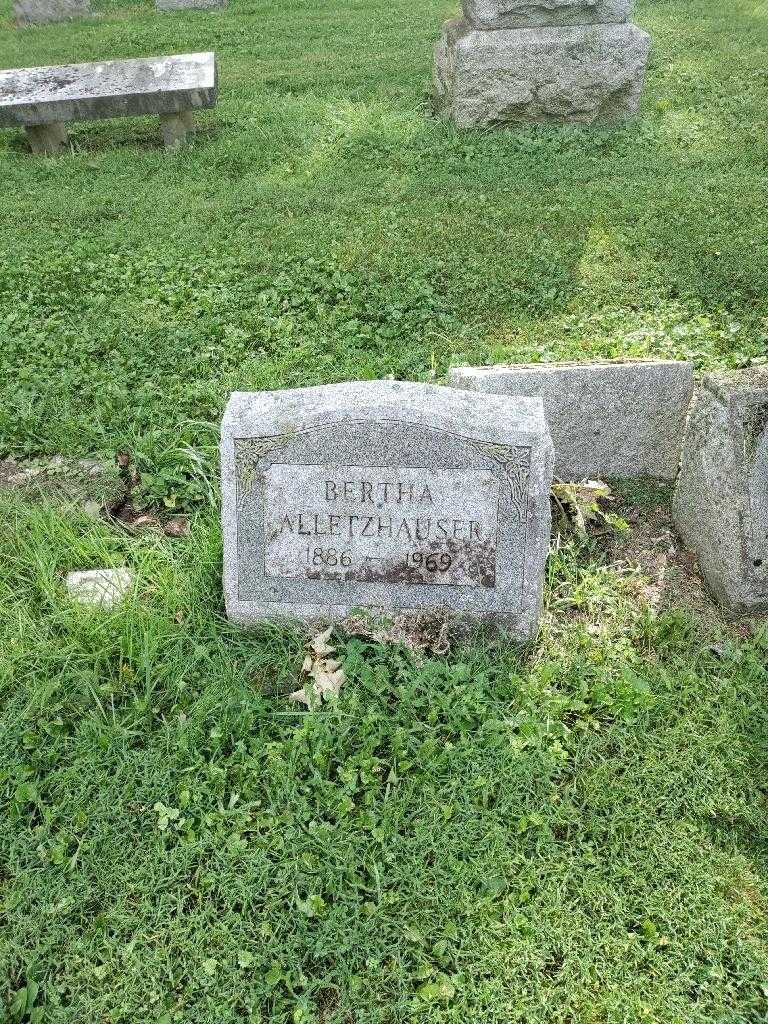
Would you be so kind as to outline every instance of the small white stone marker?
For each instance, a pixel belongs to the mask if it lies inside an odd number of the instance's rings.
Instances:
[[[124,567],[113,569],[100,569],[71,572],[66,577],[65,584],[70,594],[78,603],[107,610],[114,608],[122,601],[133,586],[134,574],[132,570]]]

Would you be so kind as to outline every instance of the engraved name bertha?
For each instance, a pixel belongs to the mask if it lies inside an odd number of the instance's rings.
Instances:
[[[499,493],[499,481],[493,472],[482,470],[438,470],[407,468],[390,469],[336,465],[275,464],[263,471],[265,575],[273,578],[465,586],[495,588]]]

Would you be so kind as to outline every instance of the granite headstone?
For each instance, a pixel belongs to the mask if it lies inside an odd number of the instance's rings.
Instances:
[[[699,387],[691,409],[683,445],[682,464],[673,504],[676,527],[687,546],[696,554],[705,579],[720,603],[736,612],[768,611],[768,367],[707,375]]]
[[[494,621],[520,640],[530,640],[537,628],[550,530],[549,496],[552,472],[552,448],[541,401],[472,394],[430,385],[381,381],[274,392],[232,394],[224,415],[221,438],[225,593],[229,617],[246,625],[265,619],[299,619],[313,624],[339,620],[360,609],[387,617],[437,613],[451,619]]]
[[[693,388],[693,365],[682,361],[650,359],[621,359],[604,361],[498,365],[481,367],[457,367],[448,372],[450,386],[511,396],[542,397],[555,449],[555,474],[562,479],[573,481],[588,478],[634,477],[645,476],[674,480],[678,473],[682,437]]]
[[[475,28],[492,30],[574,25],[624,23],[628,21],[634,7],[634,0],[463,0],[463,8],[466,19]]]
[[[13,7],[14,19],[19,26],[56,22],[85,17],[91,14],[90,0],[14,0]]]

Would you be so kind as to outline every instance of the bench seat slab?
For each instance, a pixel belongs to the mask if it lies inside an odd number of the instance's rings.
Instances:
[[[103,119],[122,116],[179,114],[215,106],[218,90],[215,53],[207,52],[151,58],[97,62],[92,63],[0,71],[0,127],[51,125],[57,122]]]

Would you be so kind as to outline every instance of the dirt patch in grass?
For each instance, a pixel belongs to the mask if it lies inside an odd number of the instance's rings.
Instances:
[[[642,592],[650,606],[660,612],[678,609],[693,613],[708,624],[728,627],[738,635],[748,637],[766,620],[766,616],[731,616],[719,606],[710,593],[701,573],[696,556],[684,546],[675,529],[671,506],[672,486],[645,484],[614,484],[614,490],[618,498],[614,511],[629,523],[631,530],[625,533],[613,533],[604,538],[606,554],[612,561],[625,563],[637,568],[647,580]]]
[[[130,463],[119,456],[115,463],[90,459],[68,460],[60,455],[49,460],[20,463],[13,459],[0,460],[0,490],[14,490],[31,502],[50,501],[65,507],[80,509],[95,518],[102,518],[132,530],[157,529],[172,537],[182,537],[188,535],[189,517],[168,514],[166,510],[136,508],[133,503],[133,490],[139,478],[131,470]]]
[[[122,489],[122,485],[117,466],[95,459],[67,459],[62,456],[56,456],[50,459],[19,462],[13,459],[0,460],[0,489],[13,489],[32,500],[49,499],[65,504],[80,505],[96,514],[102,506],[116,500]]]

